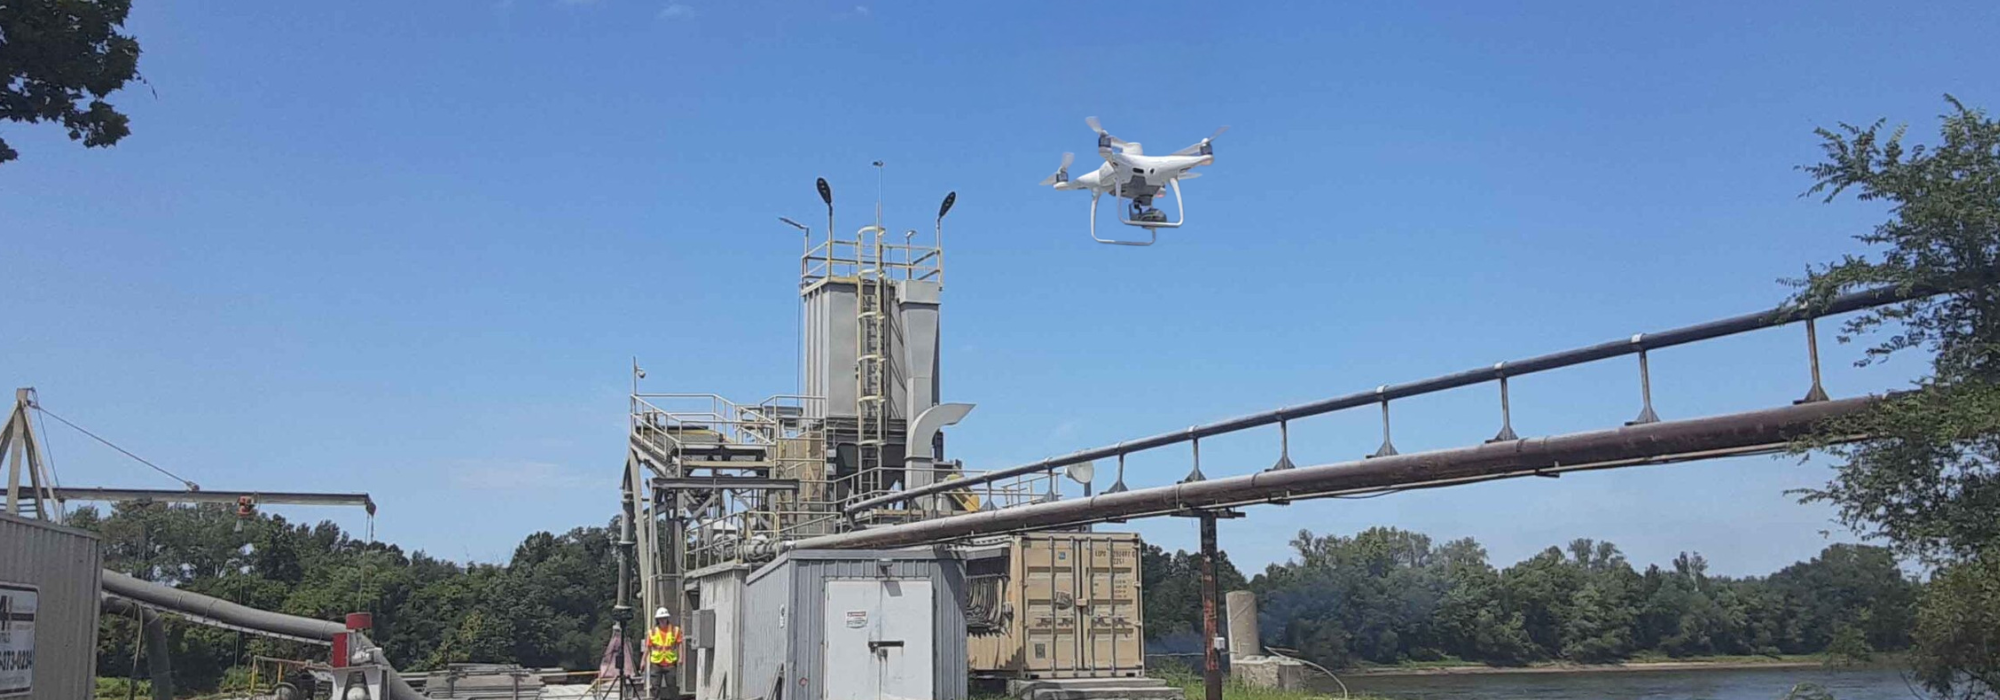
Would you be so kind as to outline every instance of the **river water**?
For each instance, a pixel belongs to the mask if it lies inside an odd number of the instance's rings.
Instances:
[[[1343,677],[1352,692],[1375,694],[1398,700],[1781,700],[1794,685],[1804,682],[1819,684],[1840,700],[1915,700],[1929,697],[1913,682],[1906,682],[1904,672],[1891,668],[1832,669],[1820,668],[1761,669],[1520,673]],[[1322,689],[1339,698],[1339,688],[1328,681]]]

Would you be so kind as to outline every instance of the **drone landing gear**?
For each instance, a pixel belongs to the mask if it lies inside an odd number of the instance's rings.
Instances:
[[[1175,220],[1168,220],[1164,212],[1152,206],[1153,195],[1135,196],[1120,218],[1120,223],[1145,229],[1149,235],[1148,241],[1122,240],[1099,237],[1095,230],[1099,194],[1093,194],[1091,216],[1091,234],[1094,241],[1107,244],[1134,246],[1149,246],[1156,242],[1158,229],[1180,227],[1185,221],[1185,205],[1178,183],[1178,178],[1167,181],[1174,193],[1178,216]],[[1114,185],[1112,192],[1114,197],[1123,198],[1121,186]]]
[[[1095,229],[1095,225],[1097,218],[1098,203],[1101,193],[1093,193],[1091,209],[1091,237],[1097,242],[1106,244],[1130,246],[1151,246],[1157,241],[1157,229],[1148,228],[1149,237],[1148,241],[1133,241],[1103,238],[1098,236]]]

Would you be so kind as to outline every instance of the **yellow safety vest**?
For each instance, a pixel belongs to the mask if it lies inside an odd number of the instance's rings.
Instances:
[[[680,642],[680,630],[676,627],[670,625],[665,627],[655,627],[649,633],[647,639],[649,650],[648,658],[652,664],[665,667],[672,666],[677,663],[678,659],[677,647]]]

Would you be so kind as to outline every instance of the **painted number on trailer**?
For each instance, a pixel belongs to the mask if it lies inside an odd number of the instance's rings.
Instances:
[[[34,586],[0,582],[0,697],[26,695],[31,692],[35,657],[34,632],[37,609],[38,588]]]

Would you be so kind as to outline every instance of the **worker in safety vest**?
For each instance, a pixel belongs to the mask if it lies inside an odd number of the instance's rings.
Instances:
[[[670,613],[666,607],[656,609],[653,626],[646,637],[647,655],[649,663],[662,671],[670,670],[677,664],[679,657],[678,648],[682,640],[681,630],[673,624]]]

